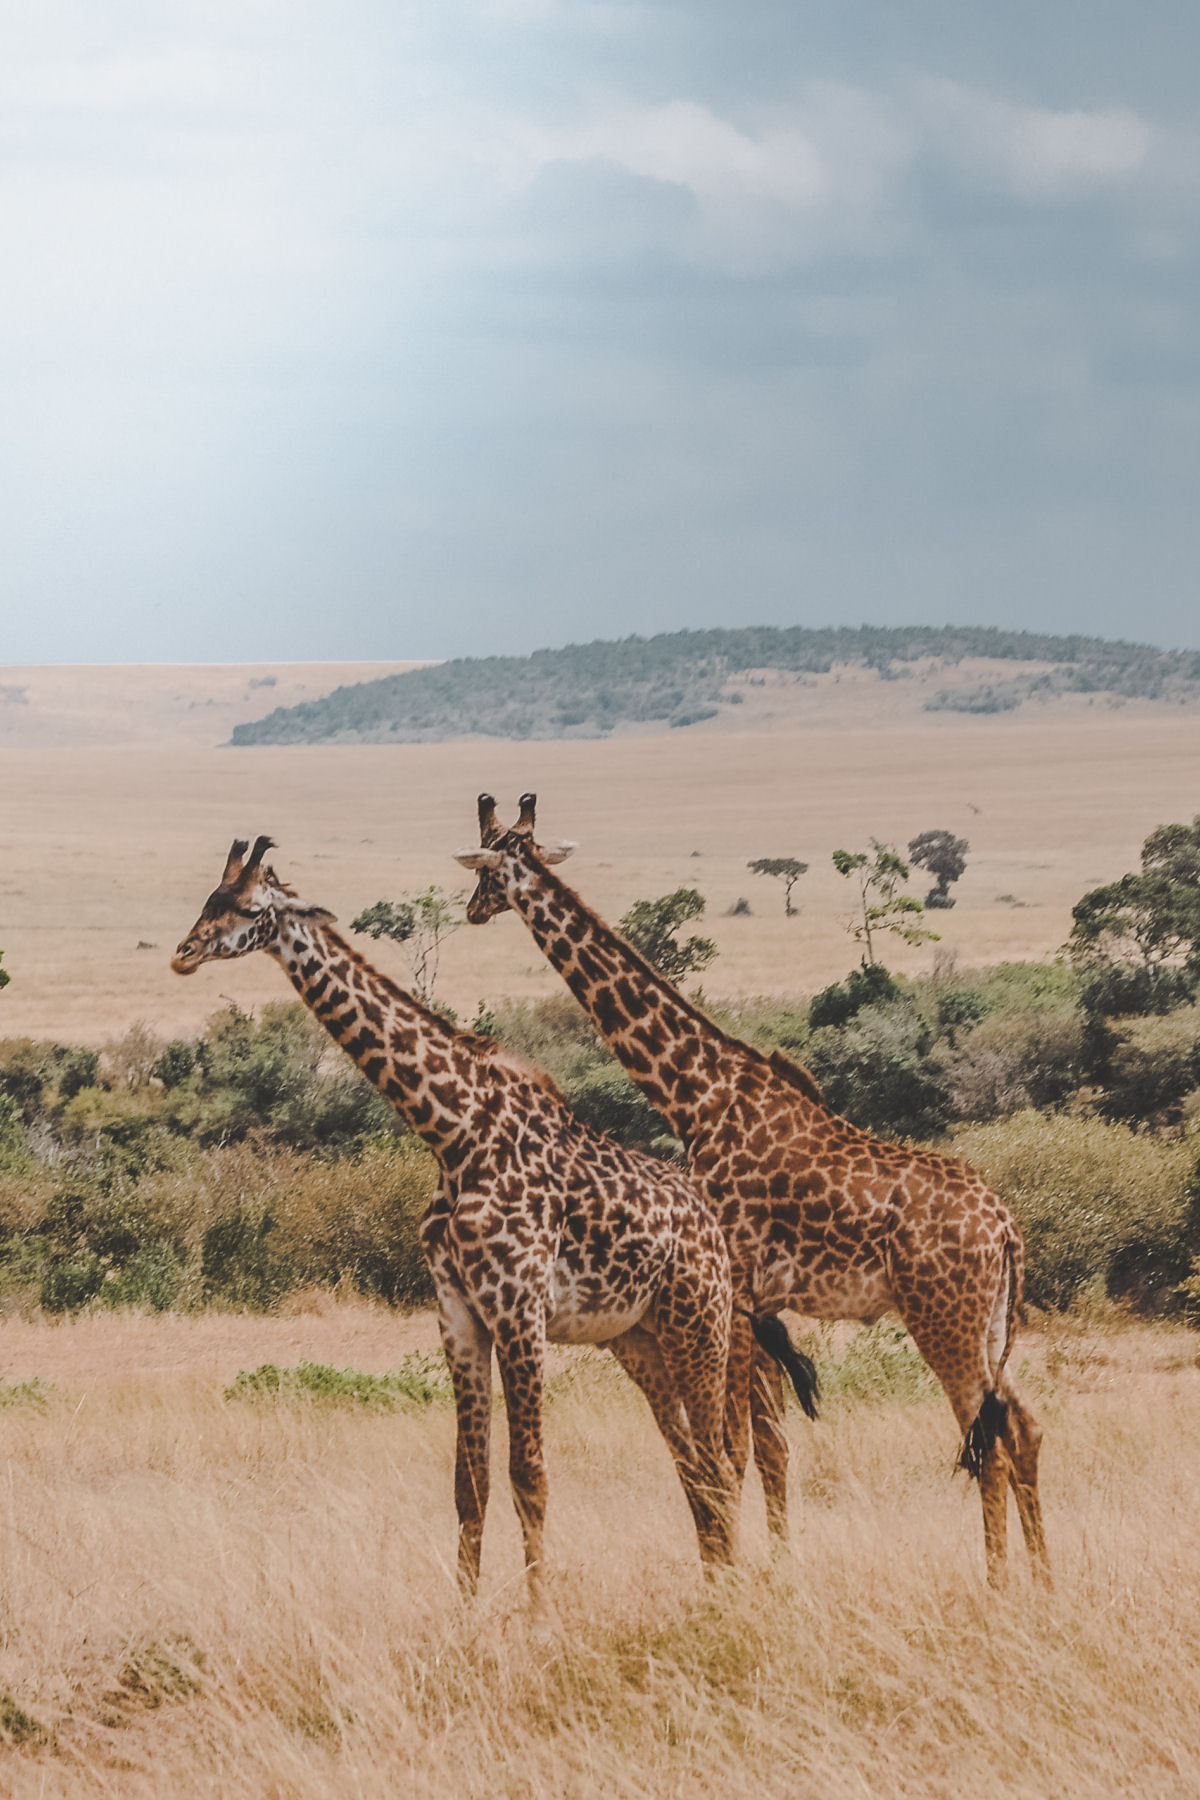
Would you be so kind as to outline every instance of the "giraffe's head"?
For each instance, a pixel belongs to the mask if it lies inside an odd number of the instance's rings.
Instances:
[[[477,883],[466,907],[466,918],[473,924],[482,924],[510,907],[509,885],[519,881],[522,869],[532,866],[556,864],[566,859],[576,847],[572,842],[547,847],[536,842],[534,836],[537,796],[529,792],[520,797],[518,818],[512,827],[504,829],[497,818],[495,798],[485,793],[477,797],[481,849],[457,853],[456,860],[463,866],[477,873]]]
[[[271,838],[260,835],[247,856],[247,841],[234,840],[219,884],[207,900],[196,923],[178,947],[170,965],[177,974],[188,975],[208,960],[240,957],[274,942],[283,918],[299,915],[312,919],[329,919],[333,916],[322,909],[303,904],[261,859],[272,844]]]

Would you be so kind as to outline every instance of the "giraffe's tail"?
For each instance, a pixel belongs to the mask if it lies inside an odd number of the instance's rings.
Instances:
[[[783,1322],[779,1315],[752,1315],[751,1321],[753,1334],[758,1345],[778,1363],[790,1378],[802,1408],[810,1419],[815,1419],[818,1413],[819,1385],[817,1370],[811,1359],[795,1347]]]
[[[1008,1423],[1008,1401],[997,1391],[1013,1342],[1017,1309],[1020,1302],[1022,1269],[1020,1240],[1014,1236],[1005,1241],[1001,1274],[993,1304],[984,1348],[988,1382],[978,1413],[966,1433],[957,1465],[974,1479],[979,1479],[985,1464],[997,1441],[1005,1436]]]

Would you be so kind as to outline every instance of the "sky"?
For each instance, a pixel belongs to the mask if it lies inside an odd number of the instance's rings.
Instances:
[[[0,641],[6,663],[437,658],[708,625],[973,622],[1200,646],[1199,132],[1200,14],[1174,0],[677,0],[13,0],[0,0]]]

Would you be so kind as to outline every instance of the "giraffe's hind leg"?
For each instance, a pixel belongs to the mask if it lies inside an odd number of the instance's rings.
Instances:
[[[458,1522],[458,1569],[460,1586],[466,1595],[474,1594],[478,1581],[483,1530],[489,1491],[489,1452],[491,1413],[491,1338],[453,1278],[435,1269],[439,1306],[439,1329],[454,1388],[457,1419],[455,1499]]]
[[[787,1492],[789,1448],[785,1430],[785,1393],[782,1367],[756,1344],[752,1354],[750,1396],[750,1427],[754,1461],[759,1472],[765,1498],[768,1527],[773,1538],[786,1543],[788,1537],[788,1499]]]
[[[1009,1476],[1027,1549],[1035,1572],[1043,1582],[1050,1583],[1050,1574],[1038,1481],[1038,1465],[1042,1432],[1033,1414],[1006,1374],[1000,1385],[1000,1393],[1005,1405],[1004,1439],[1009,1461]]]
[[[508,1425],[510,1484],[523,1535],[526,1568],[532,1593],[536,1596],[542,1571],[547,1488],[543,1446],[543,1399],[546,1338],[544,1316],[539,1312],[535,1316],[498,1321],[495,1340],[498,1366],[505,1399]]]
[[[978,1481],[982,1508],[987,1578],[992,1586],[1004,1584],[1007,1558],[1007,1499],[1010,1465],[1004,1427],[1008,1411],[1003,1397],[996,1392],[987,1356],[987,1332],[992,1306],[960,1304],[954,1313],[929,1314],[920,1303],[907,1303],[902,1295],[898,1307],[915,1345],[945,1390],[963,1438],[962,1464]]]
[[[640,1325],[610,1341],[607,1347],[643,1393],[675,1464],[676,1470],[695,1525],[702,1560],[706,1565],[731,1561],[730,1524],[732,1474],[724,1455],[720,1392],[714,1421],[709,1422],[709,1431],[716,1436],[707,1456],[699,1450],[688,1409],[655,1335]]]

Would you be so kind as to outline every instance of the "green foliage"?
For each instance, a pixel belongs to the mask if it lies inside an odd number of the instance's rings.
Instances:
[[[1114,1032],[1107,1054],[1102,1109],[1107,1116],[1136,1124],[1171,1115],[1183,1098],[1200,1084],[1200,1006],[1191,1005],[1161,1016],[1151,1016],[1123,1021],[1120,1032]]]
[[[794,913],[791,896],[795,884],[808,868],[808,864],[793,857],[765,857],[750,861],[747,865],[749,871],[780,880],[784,883],[785,916],[791,917]],[[744,910],[749,911],[748,905]]]
[[[871,852],[837,849],[832,854],[833,865],[843,877],[854,882],[858,896],[858,908],[845,927],[856,940],[864,945],[864,959],[869,965],[875,961],[874,938],[881,933],[891,933],[910,945],[937,939],[938,934],[916,923],[925,909],[920,901],[900,891],[901,884],[909,879],[910,868],[893,847],[871,838]]]
[[[998,1123],[959,1130],[953,1148],[974,1165],[1013,1209],[1026,1241],[1028,1299],[1035,1305],[1060,1308],[1089,1293],[1127,1300],[1142,1310],[1165,1311],[1178,1304],[1177,1290],[1200,1246],[1200,1228],[1190,1196],[1196,1162],[1196,1143],[1158,1137],[1097,1119],[1024,1112]]]
[[[26,1407],[44,1413],[59,1392],[52,1384],[37,1376],[14,1383],[0,1377],[0,1408]]]
[[[397,901],[381,900],[358,914],[351,922],[351,930],[377,939],[386,937],[402,945],[411,970],[414,994],[424,1004],[432,1006],[443,946],[447,938],[465,924],[462,892],[449,895],[439,886],[433,884],[419,892],[401,895]]]
[[[166,1090],[181,1086],[195,1071],[197,1059],[195,1044],[185,1040],[173,1040],[165,1046],[154,1067],[154,1074]]]
[[[1112,1016],[1124,1013],[1165,1012],[1190,996],[1200,979],[1200,815],[1190,825],[1170,824],[1157,827],[1142,844],[1141,870],[1089,891],[1075,905],[1068,950],[1085,978],[1085,1002],[1091,1011]]]
[[[1060,1002],[1054,1006],[1032,1006],[990,1011],[973,1025],[965,1021],[946,1025],[946,1046],[940,1053],[942,1079],[951,1118],[980,1121],[1003,1117],[1028,1107],[1057,1107],[1063,1105],[1088,1081],[1092,1058],[1086,1020],[1074,1005]]]
[[[4,953],[0,950],[0,990],[10,984],[11,978],[10,972],[3,968],[2,963]]]
[[[927,704],[980,713],[1012,709],[1033,693],[1076,691],[1167,698],[1194,697],[1200,685],[1200,654],[1092,639],[969,627],[871,627],[826,629],[751,627],[674,633],[542,650],[525,657],[464,658],[347,687],[234,728],[235,744],[438,741],[470,733],[514,739],[605,736],[621,723],[660,723],[686,727],[742,699],[731,679],[762,668],[825,674],[836,665],[861,664],[887,674],[905,665],[934,658],[949,664],[965,658],[1049,663],[1050,674],[995,680],[973,690],[949,689]]]
[[[925,897],[925,907],[947,909],[955,904],[948,887],[960,878],[965,871],[969,842],[944,829],[932,829],[917,835],[908,844],[909,860],[913,865],[924,869],[935,878],[935,886]]]
[[[404,1358],[396,1370],[382,1375],[307,1361],[290,1368],[267,1363],[254,1370],[241,1370],[225,1391],[226,1400],[296,1400],[329,1405],[354,1406],[376,1411],[413,1410],[453,1403],[453,1391],[448,1369],[443,1356],[414,1353]]]
[[[938,996],[936,1013],[938,1026],[945,1031],[953,1044],[955,1033],[964,1028],[969,1028],[979,1023],[987,1014],[990,1008],[983,994],[976,989],[961,987],[951,987],[943,990]]]
[[[669,981],[677,982],[708,967],[718,953],[716,943],[694,934],[680,941],[679,933],[686,924],[703,916],[706,904],[703,896],[694,888],[681,887],[671,893],[652,900],[638,900],[619,920],[619,928],[631,945]]]
[[[860,968],[851,971],[844,982],[832,984],[813,997],[808,1010],[808,1025],[811,1031],[823,1027],[844,1025],[865,1007],[884,1003],[900,998],[901,990],[888,970],[881,963],[865,963]]]
[[[592,1130],[610,1135],[626,1147],[652,1154],[672,1156],[679,1152],[679,1146],[666,1130],[662,1119],[621,1067],[616,1061],[583,1069],[567,1086],[566,1095],[576,1116]]]
[[[813,1030],[807,1048],[806,1062],[822,1088],[829,1106],[855,1123],[885,1136],[936,1137],[950,1117],[939,1066],[932,1056],[933,1038],[917,1007],[907,998],[877,1006],[863,1007],[844,1027]]]
[[[938,1382],[912,1342],[903,1326],[893,1319],[884,1319],[869,1327],[858,1328],[839,1356],[834,1347],[833,1335],[828,1327],[822,1328],[816,1345],[809,1344],[818,1373],[822,1403],[913,1403],[937,1397],[941,1392]]]

